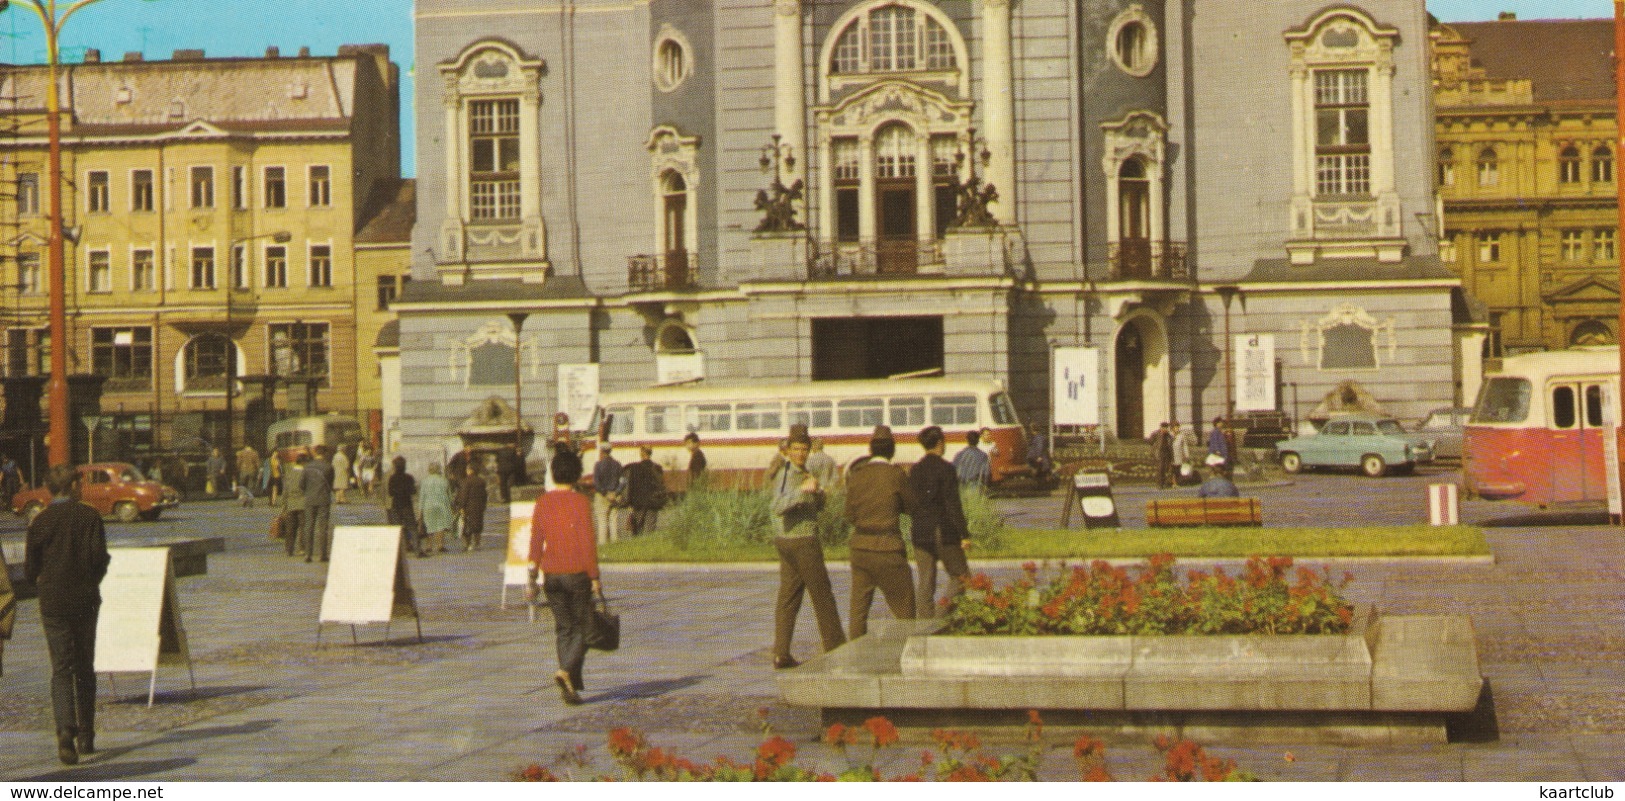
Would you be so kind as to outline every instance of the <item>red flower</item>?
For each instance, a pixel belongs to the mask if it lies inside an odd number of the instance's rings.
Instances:
[[[886,718],[877,716],[867,720],[862,726],[871,734],[875,747],[885,747],[897,742],[899,738],[899,733],[895,726]]]
[[[1083,776],[1083,781],[1088,782],[1110,782],[1115,780],[1102,764],[1095,762]]]
[[[834,723],[826,731],[823,738],[823,742],[831,745],[842,746],[847,744],[847,729],[842,723]]]
[[[643,748],[645,744],[642,734],[625,727],[613,729],[609,734],[609,748],[612,754],[619,758],[629,757]]]
[[[1080,759],[1103,756],[1104,752],[1104,743],[1100,740],[1085,735],[1079,737],[1074,743],[1074,757]]]
[[[557,782],[561,780],[548,769],[539,765],[533,764],[521,770],[516,780],[530,782]]]
[[[1028,726],[1033,729],[1033,735],[1032,739],[1037,739],[1042,737],[1043,729],[1043,723],[1040,715],[1037,710],[1028,710]]]
[[[796,745],[780,736],[774,736],[762,744],[758,750],[758,758],[762,761],[777,767],[787,764],[793,759],[796,753]]]

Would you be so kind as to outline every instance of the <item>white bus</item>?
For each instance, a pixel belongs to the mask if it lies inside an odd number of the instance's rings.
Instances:
[[[924,455],[917,442],[917,432],[929,425],[942,426],[949,440],[948,459],[964,446],[966,432],[986,429],[982,449],[992,451],[991,477],[994,482],[1031,471],[1025,463],[1026,435],[1001,381],[910,377],[896,380],[826,381],[779,385],[665,387],[603,394],[593,430],[617,448],[617,458],[625,464],[637,460],[636,448],[647,444],[675,487],[684,484],[688,458],[682,439],[691,432],[699,436],[715,486],[757,487],[792,424],[803,423],[837,464],[845,465],[866,453],[875,425],[889,425],[897,445],[896,463],[910,464]],[[594,456],[586,456],[588,474]]]

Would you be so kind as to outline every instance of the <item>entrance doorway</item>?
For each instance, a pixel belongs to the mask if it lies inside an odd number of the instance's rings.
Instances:
[[[916,200],[913,177],[902,180],[890,180],[877,182],[878,240],[877,254],[879,273],[912,274],[917,268]]]
[[[1117,436],[1121,439],[1144,438],[1162,422],[1173,419],[1170,392],[1169,351],[1166,330],[1160,317],[1149,311],[1141,311],[1124,322],[1119,330],[1115,346],[1114,363]]]
[[[944,366],[943,317],[829,318],[813,320],[813,380],[840,380],[882,378],[895,375],[930,370],[942,370]]]

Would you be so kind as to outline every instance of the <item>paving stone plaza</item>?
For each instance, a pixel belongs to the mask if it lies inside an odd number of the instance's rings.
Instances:
[[[604,587],[625,621],[623,647],[615,654],[589,654],[584,706],[566,707],[556,693],[551,621],[544,611],[533,624],[518,603],[499,608],[501,537],[479,552],[409,560],[425,641],[418,644],[410,621],[361,628],[356,646],[342,626],[329,625],[315,648],[325,566],[285,558],[280,544],[266,538],[270,509],[206,501],[186,504],[157,523],[109,524],[110,540],[158,534],[226,537],[226,551],[209,557],[208,574],[178,579],[179,600],[196,673],[195,694],[181,665],[160,667],[156,706],[146,707],[147,677],[136,673],[101,679],[97,755],[70,769],[57,764],[48,701],[48,663],[35,600],[23,600],[0,680],[0,780],[500,781],[527,763],[548,763],[585,744],[598,772],[616,773],[603,744],[608,730],[627,725],[697,763],[721,755],[744,760],[761,739],[761,709],[771,729],[800,743],[802,764],[838,772],[841,758],[817,745],[818,715],[778,704],[768,648],[777,566],[604,566]],[[1625,729],[1625,657],[1618,621],[1625,616],[1625,560],[1619,531],[1590,514],[1533,515],[1516,506],[1465,504],[1463,521],[1483,524],[1496,558],[1489,560],[1350,560],[1334,564],[1355,574],[1350,597],[1397,614],[1468,614],[1479,636],[1479,659],[1490,690],[1478,714],[1455,725],[1448,745],[1374,747],[1202,744],[1265,780],[1460,780],[1625,781],[1617,739]],[[1350,476],[1310,476],[1257,490],[1270,525],[1424,522],[1423,485],[1455,478],[1438,473],[1373,481]],[[1161,762],[1149,744],[1109,743],[1109,767],[1120,780],[1148,778]],[[1050,497],[1001,500],[1001,509],[1017,525],[1054,525],[1061,501]],[[1056,732],[1041,775],[1056,780],[1076,779],[1070,738]],[[378,524],[381,508],[354,503],[336,508],[338,524]],[[1125,525],[1136,526],[1150,489],[1119,490]],[[815,653],[816,631],[804,613],[794,651],[802,657]],[[920,745],[888,749],[898,769],[914,764]],[[22,522],[0,520],[0,541],[19,542]],[[831,563],[844,620],[847,570]],[[991,743],[991,753],[1019,752],[1019,742]],[[1008,576],[1015,564],[983,564],[979,568]],[[506,530],[496,510],[487,530]]]

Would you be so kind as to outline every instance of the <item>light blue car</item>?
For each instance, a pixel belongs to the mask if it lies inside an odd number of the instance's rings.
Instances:
[[[1329,420],[1318,433],[1282,441],[1276,445],[1284,472],[1295,474],[1311,467],[1356,467],[1369,477],[1380,477],[1391,470],[1410,471],[1417,465],[1432,462],[1434,457],[1431,445],[1425,438],[1407,434],[1396,419],[1374,415],[1346,415]]]

